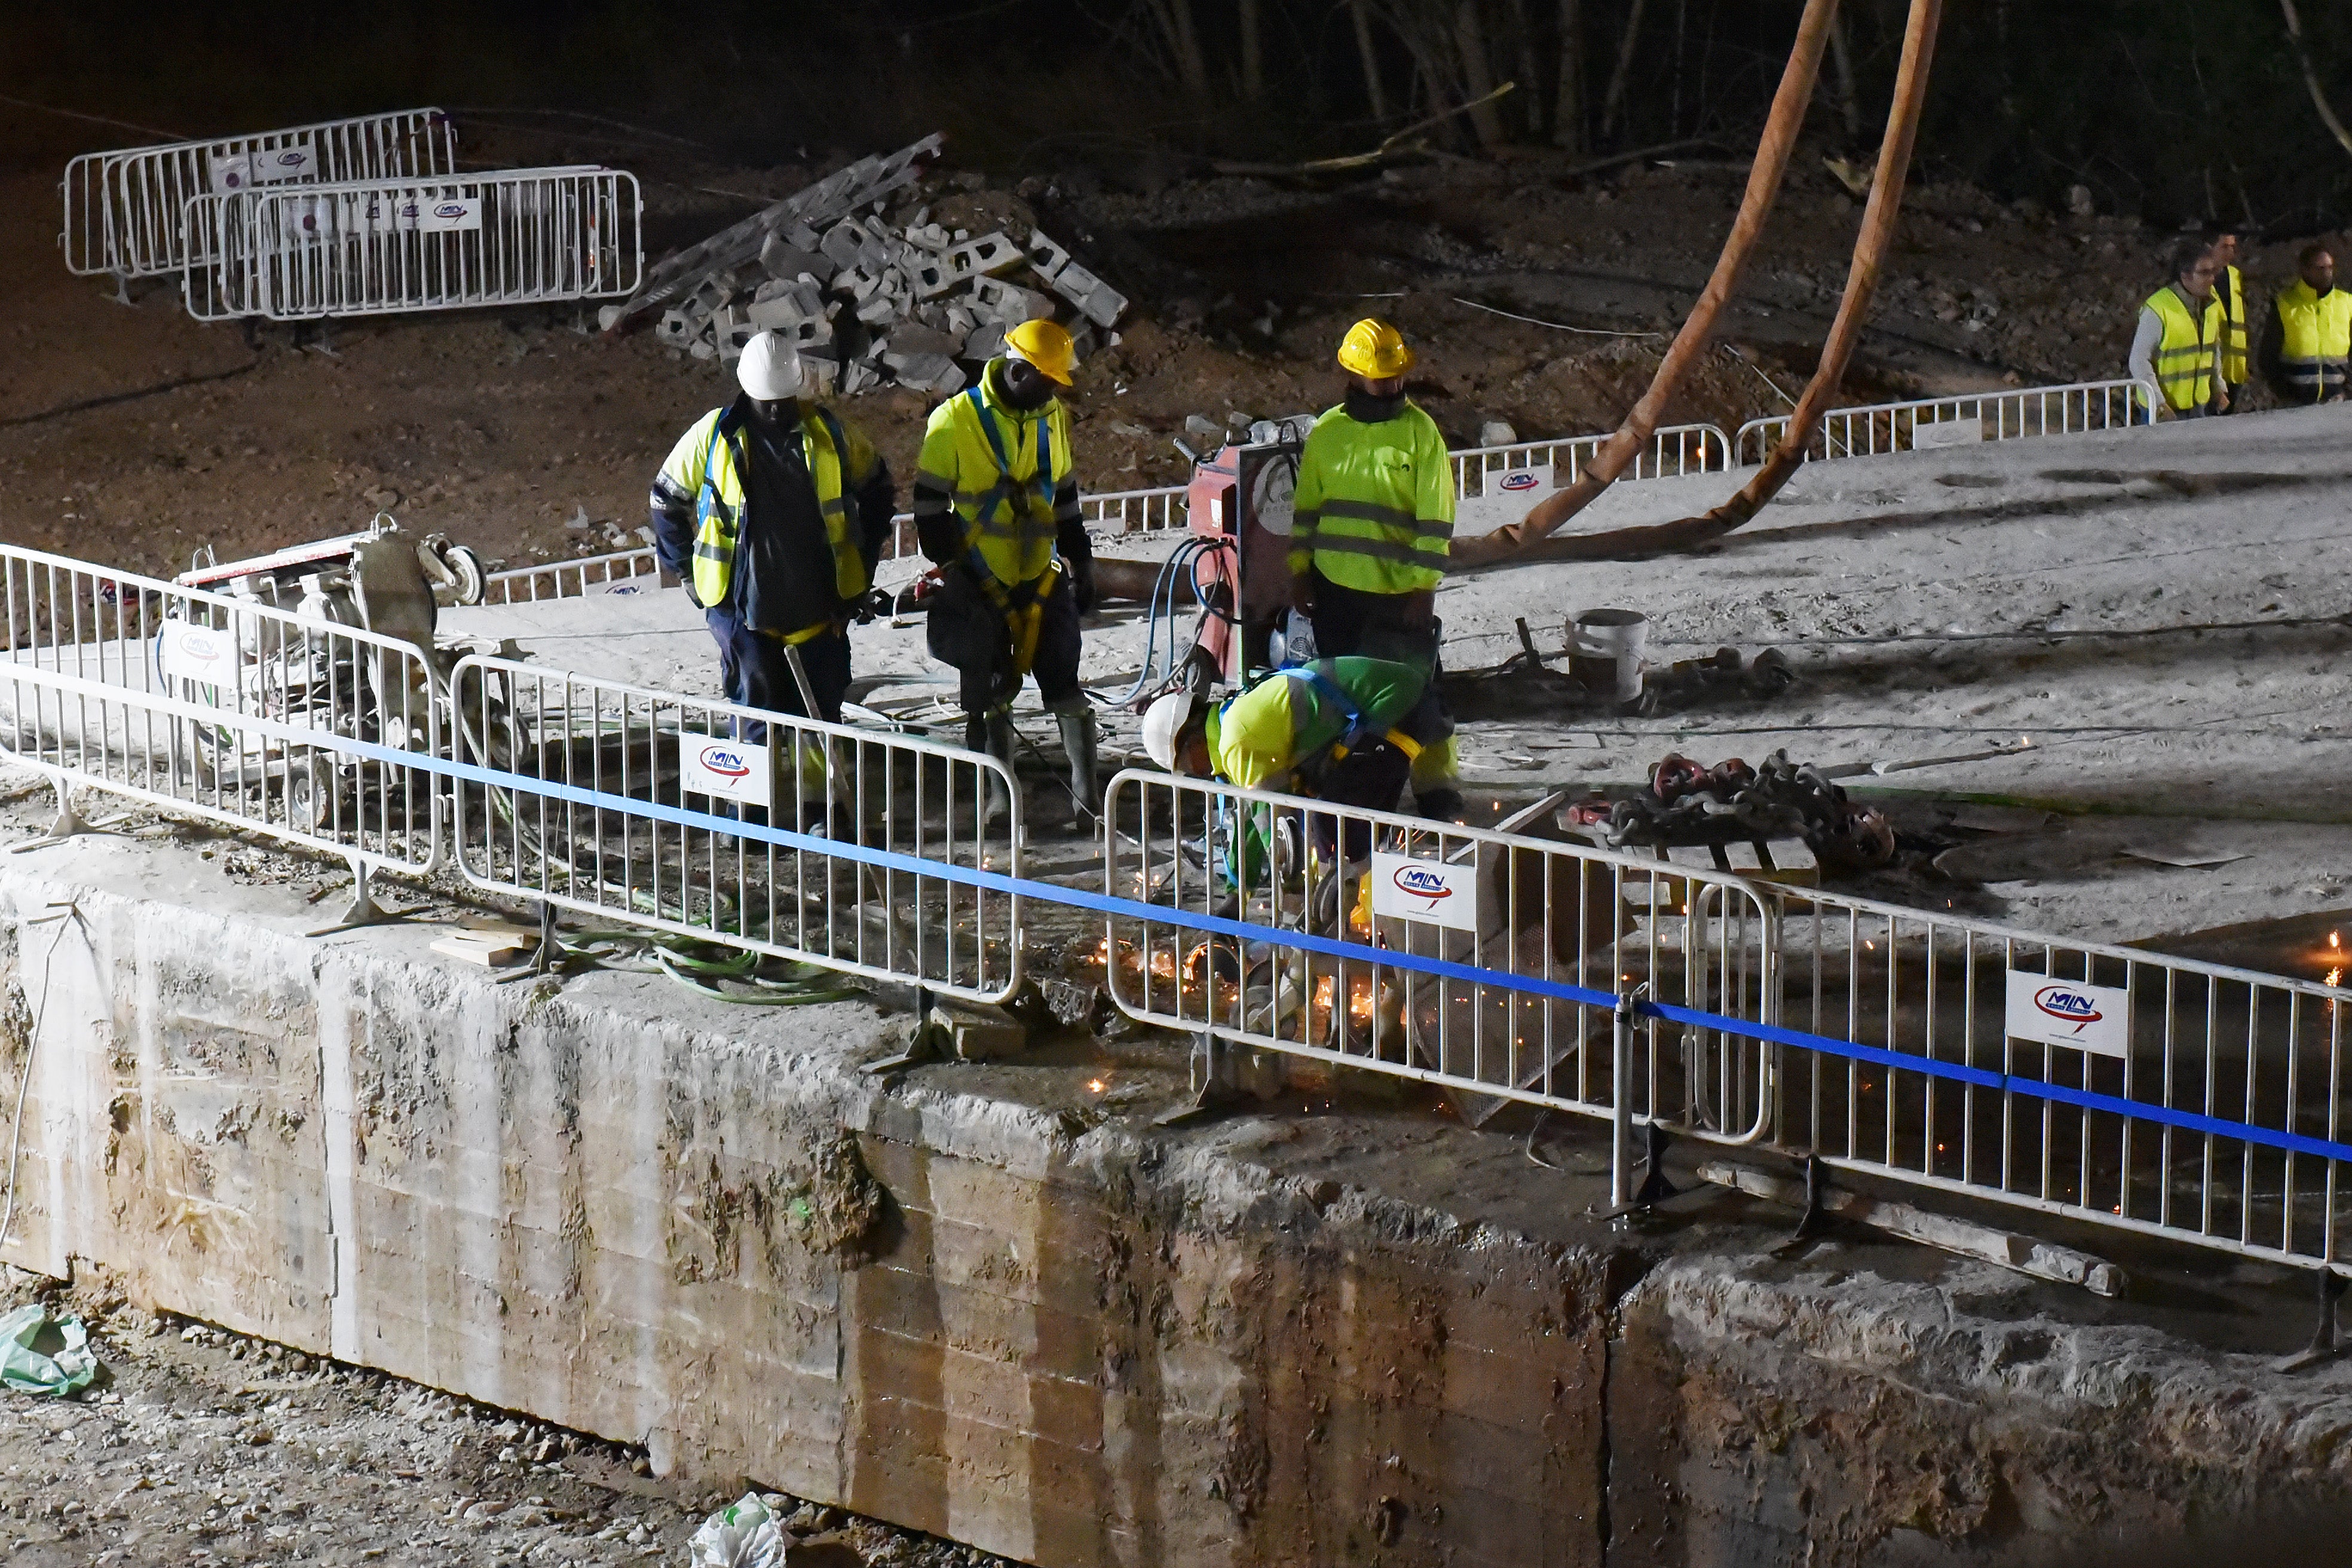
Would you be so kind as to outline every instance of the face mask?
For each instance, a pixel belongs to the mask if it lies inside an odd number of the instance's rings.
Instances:
[[[1369,424],[1385,422],[1398,416],[1406,400],[1402,391],[1386,397],[1376,396],[1360,387],[1351,385],[1345,397],[1344,409],[1348,416],[1358,422]]]

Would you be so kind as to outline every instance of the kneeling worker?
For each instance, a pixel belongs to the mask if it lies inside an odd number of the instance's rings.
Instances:
[[[872,566],[893,515],[894,492],[887,468],[864,435],[803,395],[807,384],[797,350],[770,331],[749,340],[736,367],[741,395],[699,418],[678,441],[652,485],[651,521],[661,566],[683,578],[719,648],[726,695],[734,703],[838,723],[851,673],[847,624],[868,619]],[[819,710],[808,713],[787,650],[797,651]],[[764,742],[766,725],[746,723],[743,739]]]
[[[986,752],[1012,769],[1015,739],[1008,710],[1024,676],[1034,674],[1045,707],[1057,717],[1071,772],[1071,787],[1087,816],[1096,813],[1097,717],[1079,684],[1080,618],[1094,604],[1092,549],[1081,521],[1067,412],[1055,392],[1070,387],[1076,352],[1066,330],[1041,319],[1016,325],[1006,333],[1005,353],[988,363],[976,384],[932,411],[921,448],[912,506],[921,551],[941,569],[942,585],[930,612],[927,639],[932,655],[960,670],[967,749]]]
[[[1455,490],[1451,457],[1433,420],[1405,395],[1404,380],[1415,359],[1395,327],[1368,318],[1350,327],[1336,356],[1349,378],[1343,402],[1317,420],[1300,457],[1289,557],[1295,607],[1310,617],[1318,653],[1327,657],[1361,656],[1409,664],[1433,680],[1439,664],[1433,596],[1447,564],[1454,520]],[[1456,750],[1450,738],[1416,759],[1412,779],[1417,807],[1432,818],[1461,816]]]
[[[1160,697],[1146,712],[1142,736],[1147,752],[1160,767],[1196,777],[1217,776],[1242,787],[1310,795],[1339,805],[1394,812],[1415,760],[1452,740],[1453,727],[1437,702],[1425,670],[1402,662],[1342,657],[1276,671],[1221,705],[1194,691]],[[1349,833],[1348,858],[1360,858],[1369,831],[1356,826]]]

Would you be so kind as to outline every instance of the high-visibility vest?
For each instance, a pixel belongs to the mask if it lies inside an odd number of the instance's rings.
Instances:
[[[1455,494],[1452,461],[1441,432],[1425,412],[1408,401],[1392,419],[1362,424],[1337,407],[1320,416],[1304,446],[1295,491],[1289,563],[1294,575],[1312,569],[1341,586],[1370,593],[1397,595],[1433,590],[1444,574],[1454,528]]]
[[[2224,382],[2233,387],[2245,384],[2249,376],[2249,340],[2242,272],[2235,266],[2228,266],[2216,282],[2215,295],[2223,306],[2224,321],[2221,352],[2221,370]]]
[[[1423,743],[1395,727],[1420,700],[1427,684],[1425,672],[1405,664],[1351,657],[1276,670],[1211,711],[1203,731],[1213,767],[1220,776],[1242,787],[1279,787],[1299,773],[1312,774],[1371,739],[1384,739],[1415,760],[1423,753]]]
[[[696,603],[708,608],[724,604],[732,586],[747,498],[744,426],[749,417],[740,403],[708,413],[677,442],[661,473],[678,491],[695,494],[697,521],[690,583]],[[834,561],[835,595],[845,604],[858,599],[870,584],[868,568],[856,540],[844,490],[844,452],[849,452],[856,466],[869,473],[875,459],[861,439],[854,443],[831,413],[810,404],[803,408],[800,425],[806,459]]]
[[[2323,296],[2300,279],[2276,296],[2275,305],[2281,327],[2280,367],[2300,398],[2315,403],[2345,392],[2352,361],[2352,293],[2335,288]]]
[[[1053,566],[1058,527],[1055,494],[1072,468],[1068,413],[1057,397],[1034,412],[1013,409],[997,397],[992,364],[973,387],[947,400],[930,415],[920,459],[920,474],[948,492],[962,528],[964,548],[994,584],[1009,590],[1041,582]]]
[[[2221,304],[2218,298],[2208,298],[2198,315],[2192,315],[2189,304],[2174,286],[2167,286],[2149,297],[2145,305],[2158,314],[2165,331],[2153,360],[2161,395],[2175,411],[2185,412],[2204,407],[2210,402],[2213,346],[2223,327]]]

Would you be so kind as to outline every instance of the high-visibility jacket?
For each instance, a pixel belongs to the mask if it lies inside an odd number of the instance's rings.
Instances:
[[[707,608],[725,605],[734,585],[747,502],[748,458],[745,447],[749,406],[740,399],[698,420],[677,443],[656,480],[656,500],[691,495],[694,522],[689,585],[695,603]],[[847,429],[828,411],[808,403],[801,405],[798,430],[832,558],[835,595],[845,604],[856,601],[870,587],[870,568],[860,545],[858,522],[847,490],[864,489],[879,470],[879,458],[861,433]],[[803,627],[777,629],[790,641],[804,640],[830,627],[832,621]]]
[[[2347,370],[2352,370],[2352,293],[2335,288],[2323,296],[2299,279],[2273,300],[2278,321],[2278,374],[2300,401],[2316,403],[2347,391]]]
[[[1282,787],[1301,774],[1311,775],[1370,740],[1386,740],[1413,758],[1451,733],[1451,725],[1431,706],[1422,711],[1428,683],[1425,672],[1403,663],[1345,657],[1276,671],[1211,711],[1204,731],[1213,766],[1220,776],[1241,787]]]
[[[2211,400],[2215,345],[2223,329],[2222,305],[2218,298],[2209,298],[2196,314],[2176,286],[2167,286],[2149,297],[2145,305],[2158,315],[2165,331],[2153,361],[2161,395],[2174,410],[2183,412],[2205,407]]]
[[[2235,266],[2229,266],[2216,281],[2215,296],[2222,306],[2224,318],[2221,356],[2223,381],[2232,388],[2244,384],[2249,377],[2249,337],[2242,272]]]
[[[1045,601],[1056,582],[1056,541],[1062,531],[1080,524],[1079,499],[1072,458],[1069,414],[1058,397],[1032,411],[1014,408],[1002,395],[1000,360],[990,363],[974,386],[950,398],[930,414],[920,453],[913,502],[918,529],[935,536],[941,521],[953,517],[961,558],[1007,618],[1016,668],[1025,672],[1031,665]]]
[[[1397,595],[1431,591],[1444,576],[1454,527],[1455,493],[1452,465],[1443,436],[1426,413],[1407,400],[1391,419],[1367,424],[1351,417],[1342,405],[1321,416],[1306,442],[1296,485],[1288,564],[1295,575],[1314,569],[1333,584],[1364,592]]]

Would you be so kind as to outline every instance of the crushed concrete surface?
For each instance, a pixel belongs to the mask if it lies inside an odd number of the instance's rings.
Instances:
[[[412,1384],[126,1302],[99,1277],[73,1289],[7,1268],[0,1304],[41,1299],[85,1315],[105,1369],[84,1397],[63,1401],[0,1391],[0,1535],[10,1537],[4,1561],[37,1568],[207,1563],[617,1564],[686,1562],[688,1540],[706,1514],[740,1495],[709,1481],[655,1479],[643,1448],[591,1438]],[[795,1540],[791,1568],[978,1568],[1002,1560],[818,1505],[770,1494]]]

